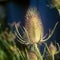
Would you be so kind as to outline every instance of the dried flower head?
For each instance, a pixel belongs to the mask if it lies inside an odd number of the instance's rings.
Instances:
[[[28,9],[27,13],[26,13],[25,26],[26,31],[27,30],[29,38],[31,43],[38,43],[40,39],[41,40],[43,36],[43,27],[42,22],[40,17],[39,19],[39,16],[37,12],[36,8],[32,9]]]
[[[28,53],[29,59],[30,60],[38,60],[37,56],[34,52],[30,52]]]
[[[10,41],[12,41],[16,38],[13,32],[11,31],[8,32],[7,30],[9,29],[7,27],[6,30],[1,33],[0,36],[4,39]]]
[[[53,5],[58,8],[60,8],[60,0],[52,0]]]
[[[31,8],[27,10],[27,13],[26,13],[25,26],[23,27],[23,29],[21,29],[23,31],[23,37],[20,32],[18,31],[18,26],[17,25],[15,25],[15,28],[16,28],[15,34],[17,36],[17,38],[19,38],[17,39],[20,43],[28,45],[27,44],[36,44],[36,43],[40,43],[49,40],[53,34],[58,23],[58,22],[55,24],[55,26],[52,31],[49,34],[46,39],[46,35],[43,37],[44,34],[43,24],[42,24],[42,21],[41,18],[40,18],[36,8]],[[19,40],[18,39],[19,39]]]
[[[53,44],[52,42],[49,47],[49,50],[51,55],[55,55],[57,51],[57,49]]]

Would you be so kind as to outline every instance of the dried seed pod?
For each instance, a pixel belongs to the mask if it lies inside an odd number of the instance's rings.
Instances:
[[[43,38],[44,32],[43,25],[41,19],[40,17],[39,19],[39,14],[37,12],[36,8],[30,8],[32,9],[28,9],[26,14],[25,25],[23,28],[19,28],[22,30],[22,36],[18,29],[18,27],[15,23],[16,32],[15,30],[15,35],[16,35],[18,39],[17,39],[20,43],[28,45],[28,44],[32,44],[41,43],[46,41],[50,39],[54,32],[58,24],[58,22],[57,22],[52,30],[49,34],[48,37],[46,34]],[[47,36],[47,37],[46,38],[46,36]]]
[[[31,8],[30,10],[29,8],[26,14],[25,25],[25,29],[27,30],[29,38],[31,43],[38,43],[40,39],[41,40],[42,40],[43,34],[43,27],[42,22],[40,17],[39,19],[39,16],[37,12],[36,8]]]
[[[57,51],[57,49],[53,44],[52,42],[49,47],[49,48],[51,55],[55,55]]]
[[[60,0],[52,0],[53,5],[56,7],[60,7]]]
[[[38,59],[35,53],[34,52],[30,52],[28,54],[29,56],[29,60],[38,60]]]

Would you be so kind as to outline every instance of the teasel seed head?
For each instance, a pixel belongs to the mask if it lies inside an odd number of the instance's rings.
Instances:
[[[55,55],[57,51],[57,49],[53,44],[52,42],[49,47],[50,53],[51,55]]]
[[[52,0],[53,5],[59,9],[60,9],[60,0]]]
[[[27,10],[25,22],[25,29],[27,30],[29,38],[31,43],[38,43],[41,39],[42,41],[43,33],[43,27],[42,23],[41,18],[40,18],[36,8],[31,8]]]
[[[29,60],[38,60],[37,55],[33,52],[32,51],[28,53],[29,57]]]

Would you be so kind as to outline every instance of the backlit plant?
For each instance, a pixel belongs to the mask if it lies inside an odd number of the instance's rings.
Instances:
[[[22,36],[20,32],[19,34],[19,31],[17,25],[15,24],[16,31],[15,32],[16,36],[20,39],[18,41],[23,44],[34,44],[43,42],[49,40],[53,34],[58,23],[59,22],[56,23],[54,28],[53,29],[49,34],[47,38],[44,37],[44,32],[43,25],[41,19],[40,17],[39,19],[39,15],[36,8],[32,8],[28,9],[26,16],[25,22],[25,26],[21,29],[21,26],[20,28],[23,32],[22,31],[23,35]]]
[[[54,60],[54,55],[58,54],[60,52],[60,48],[59,44],[57,44],[59,48],[59,49],[58,51],[56,47],[55,46],[55,44],[54,46],[52,42],[49,46],[48,48],[47,42],[45,45],[45,40],[46,41],[49,40],[53,34],[58,23],[59,22],[57,22],[51,32],[48,33],[46,37],[46,34],[44,37],[44,29],[43,24],[41,18],[41,16],[40,18],[36,8],[29,8],[27,11],[25,18],[25,25],[23,27],[21,26],[20,25],[20,22],[16,23],[15,21],[13,24],[10,25],[13,26],[15,25],[16,30],[15,30],[12,32],[11,28],[10,30],[7,28],[4,29],[6,30],[1,31],[0,36],[0,60],[44,60],[44,56],[47,56],[45,57],[46,59],[47,60]],[[44,43],[45,47],[44,46],[44,51],[42,55],[41,52],[39,49],[38,44],[42,44],[40,43]],[[16,43],[18,43],[16,41],[16,39],[19,43],[20,41],[19,48],[18,47]],[[48,55],[48,56],[45,54],[47,51]],[[1,29],[1,25],[0,27]],[[20,27],[19,29],[19,25]]]

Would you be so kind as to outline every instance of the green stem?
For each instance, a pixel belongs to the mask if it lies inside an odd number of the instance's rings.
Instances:
[[[43,58],[37,46],[37,44],[34,45],[37,53],[36,53],[38,57],[39,60],[43,60]]]
[[[52,55],[52,60],[54,60],[54,55]]]

